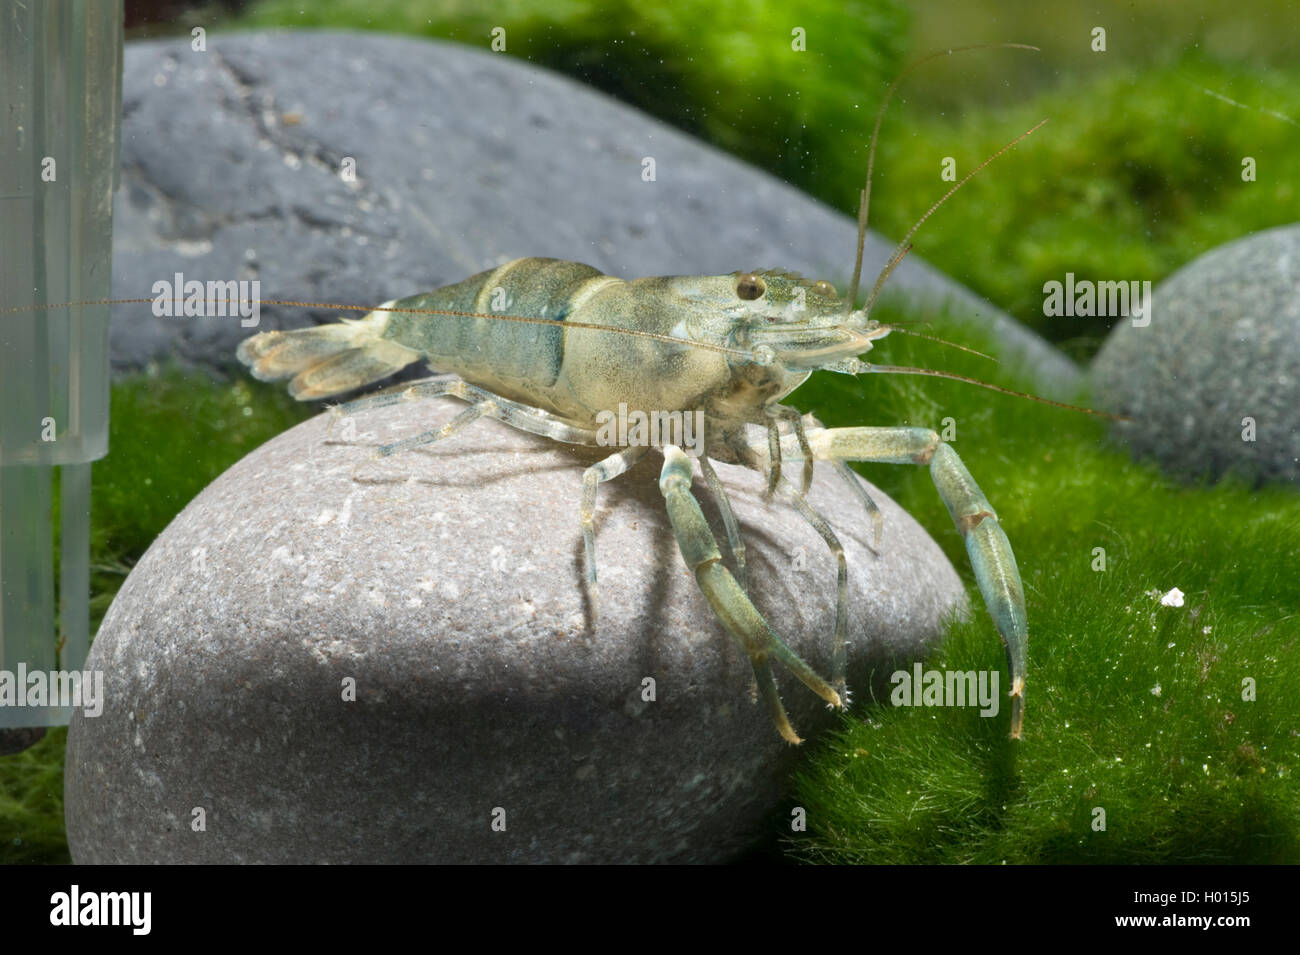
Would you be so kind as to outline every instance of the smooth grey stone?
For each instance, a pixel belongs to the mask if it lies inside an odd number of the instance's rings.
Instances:
[[[266,299],[372,305],[450,284],[515,257],[542,256],[580,261],[622,278],[784,268],[847,285],[856,247],[856,223],[776,179],[578,83],[503,54],[442,42],[366,33],[289,32],[209,35],[207,52],[193,52],[187,39],[128,44],[125,52],[122,181],[114,206],[114,296],[148,297],[159,280],[259,280]],[[1032,370],[1046,395],[1070,395],[1082,377],[1074,363],[1002,312],[913,255],[907,256],[886,287],[919,303],[952,305],[957,317],[993,330],[1005,345],[1004,362],[1018,361]],[[112,361],[118,373],[170,356],[192,366],[232,366],[236,344],[251,331],[233,317],[159,318],[147,304],[113,310]],[[265,307],[260,330],[338,320],[338,312]],[[893,243],[871,234],[863,274],[868,289],[892,251]],[[356,160],[357,182],[344,182],[339,172],[346,157]],[[655,182],[642,180],[644,157],[655,159]]]
[[[1150,325],[1137,328],[1126,318],[1114,328],[1092,367],[1095,394],[1104,407],[1134,419],[1116,424],[1115,433],[1139,457],[1155,459],[1167,472],[1185,479],[1219,478],[1231,472],[1252,481],[1300,482],[1300,225],[1291,225],[1261,232],[1210,250],[1177,272],[1155,288]],[[1254,440],[1245,440],[1248,417],[1254,420]]]
[[[677,549],[657,485],[662,459],[656,450],[599,492],[596,545],[600,578],[598,627],[589,627],[578,516],[582,469],[609,450],[564,447],[485,419],[430,448],[375,460],[372,447],[448,421],[464,405],[446,398],[363,412],[334,434],[349,443],[324,444],[327,414],[309,420],[255,450],[202,492],[160,535],[125,581],[93,644],[87,667],[105,672],[105,710],[97,719],[75,713],[69,731],[65,795],[69,846],[76,862],[695,862],[724,860],[748,843],[781,796],[783,780],[800,750],[782,741],[763,707],[753,701],[749,661],[717,622]],[[870,489],[885,517],[880,555],[870,552],[870,524],[856,495],[821,465],[809,499],[825,514],[847,548],[851,595],[852,686],[860,701],[898,665],[919,658],[966,594],[953,568],[925,531],[879,490]],[[764,503],[765,480],[745,469],[718,464],[743,528],[756,604],[781,635],[820,673],[829,677],[836,566],[820,537],[785,503]],[[825,704],[778,665],[775,669],[791,719],[806,739],[834,721]],[[708,490],[698,476],[694,489],[725,548],[725,538]],[[492,831],[494,808],[505,808],[506,831]],[[205,810],[206,832],[191,831],[196,806]],[[347,678],[356,679],[356,702],[341,699]],[[655,701],[643,700],[643,679],[655,680]]]

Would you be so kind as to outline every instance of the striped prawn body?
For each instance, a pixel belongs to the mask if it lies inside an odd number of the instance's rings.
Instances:
[[[732,416],[734,406],[744,406],[746,421],[762,422],[753,409],[786,394],[809,376],[771,367],[736,382],[735,357],[724,349],[745,337],[745,324],[769,324],[780,304],[739,298],[736,275],[657,277],[625,281],[574,261],[523,257],[441,289],[386,303],[361,319],[299,331],[264,333],[244,341],[237,355],[259,379],[274,380],[292,376],[289,393],[302,401],[328,398],[369,385],[419,360],[501,397],[545,411],[580,429],[595,429],[597,413],[625,406],[639,410],[688,411],[714,405],[718,416]],[[771,294],[810,283],[787,276],[768,280]],[[521,316],[565,324],[519,322]],[[665,339],[681,339],[679,347]]]

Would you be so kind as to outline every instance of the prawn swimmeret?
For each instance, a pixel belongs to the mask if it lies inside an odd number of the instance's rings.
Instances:
[[[483,416],[562,442],[592,446],[609,443],[607,425],[613,409],[635,408],[704,422],[696,450],[704,479],[718,504],[736,573],[724,566],[720,547],[691,490],[694,468],[681,443],[665,443],[659,485],[681,554],[720,621],[748,654],[763,702],[784,739],[800,742],[779,698],[770,663],[779,661],[833,708],[847,700],[847,570],[844,552],[830,527],[805,499],[815,460],[827,461],[852,486],[879,530],[879,512],[846,461],[926,465],[966,545],[981,593],[1006,648],[1011,680],[1011,737],[1021,735],[1026,676],[1027,619],[1022,585],[1013,552],[995,512],[954,450],[931,429],[914,427],[825,428],[781,402],[817,369],[848,374],[882,372],[950,375],[932,370],[873,365],[858,358],[893,329],[867,317],[882,284],[909,249],[910,232],[887,264],[863,308],[853,309],[862,262],[870,181],[870,164],[859,216],[858,258],[851,289],[842,299],[831,284],[778,270],[620,280],[584,264],[545,258],[519,258],[438,290],[387,303],[359,318],[300,330],[263,332],[244,340],[236,354],[259,380],[290,379],[289,393],[299,400],[327,399],[369,385],[421,360],[448,374],[417,382],[401,392],[366,397],[334,407],[339,415],[415,399],[451,395],[470,405],[444,426],[377,449],[382,457],[445,439]],[[727,494],[710,460],[739,463],[767,476],[769,494],[779,491],[818,532],[839,563],[832,677],[824,679],[784,642],[749,599],[743,542]],[[598,608],[594,517],[598,486],[627,472],[646,452],[645,442],[630,443],[584,470],[580,510],[590,607]],[[782,475],[785,463],[802,462],[800,489]],[[1041,122],[986,160],[948,193],[1035,129]]]

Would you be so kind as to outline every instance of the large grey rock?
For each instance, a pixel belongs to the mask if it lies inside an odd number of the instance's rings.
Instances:
[[[69,845],[76,862],[229,862],[716,861],[743,846],[778,795],[796,749],[783,742],[751,692],[750,665],[713,616],[675,546],[657,484],[661,457],[655,452],[602,490],[596,522],[601,604],[594,633],[583,596],[578,502],[582,468],[602,452],[559,446],[486,420],[429,449],[374,461],[370,446],[424,430],[464,406],[445,400],[359,414],[348,444],[324,444],[326,415],[305,422],[250,454],[199,495],[162,533],[129,576],[100,628],[87,666],[106,673],[105,712],[95,719],[74,715],[68,742],[65,796]],[[853,493],[823,467],[810,496],[840,534],[848,555],[852,593],[850,682],[862,695],[872,669],[887,680],[891,660],[917,658],[965,592],[942,552],[911,518],[873,489],[884,516],[882,553],[871,553],[869,523]],[[744,530],[758,608],[818,671],[827,675],[834,614],[834,564],[820,538],[787,505],[764,503],[759,475],[719,464]],[[793,723],[807,737],[831,718],[823,703],[778,666],[778,677]],[[721,538],[710,496],[697,479],[696,492]],[[495,808],[505,809],[505,832],[491,828]],[[655,680],[655,701],[643,700],[644,679]],[[204,811],[206,831],[192,831],[196,808]],[[356,680],[356,702],[343,699],[347,680]]]
[[[441,42],[369,34],[259,33],[208,37],[207,52],[192,51],[189,39],[130,44],[125,53],[121,189],[115,202],[114,295],[149,297],[157,280],[260,280],[263,298],[371,304],[439,287],[518,256],[545,256],[580,261],[622,278],[667,274],[716,274],[767,267],[789,268],[846,285],[856,245],[855,222],[773,178],[588,88],[508,56]],[[233,318],[156,318],[147,305],[115,307],[112,328],[113,367],[122,372],[170,355],[192,365],[232,365],[235,346],[249,331]],[[1005,360],[1020,359],[1036,372],[1045,394],[1071,393],[1081,377],[1074,364],[1012,319],[912,254],[891,278],[889,288],[930,304],[949,303],[959,316],[994,330],[1006,343]],[[266,307],[260,328],[303,326],[338,314]],[[864,272],[868,288],[892,250],[892,242],[870,236]],[[356,182],[345,182],[339,174],[346,158],[355,160]],[[655,182],[642,180],[646,156],[655,160]]]
[[[1117,324],[1091,369],[1098,400],[1106,407],[1134,419],[1116,425],[1116,432],[1139,456],[1155,458],[1168,472],[1186,478],[1219,477],[1232,472],[1256,481],[1280,480],[1300,484],[1300,225],[1269,230],[1223,245],[1195,259],[1157,287],[1149,326],[1136,328],[1128,319]]]

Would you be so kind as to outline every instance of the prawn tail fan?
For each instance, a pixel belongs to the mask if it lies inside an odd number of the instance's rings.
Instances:
[[[385,378],[421,358],[420,353],[383,337],[388,320],[387,312],[375,311],[363,318],[296,330],[259,333],[243,341],[237,349],[237,357],[258,380],[274,381],[290,378],[289,393],[296,399],[304,401],[322,399],[349,392]]]

